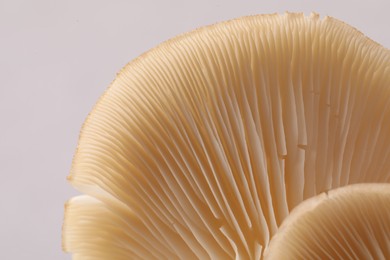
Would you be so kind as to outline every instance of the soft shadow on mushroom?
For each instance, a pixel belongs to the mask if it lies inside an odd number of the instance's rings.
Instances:
[[[355,29],[333,18],[287,13],[246,17],[202,28],[167,41],[128,64],[119,74],[89,115],[82,129],[69,180],[74,187],[86,194],[72,199],[67,203],[63,231],[63,247],[77,259],[260,259],[279,227],[297,205],[326,191],[357,183],[390,183],[390,51],[369,39]],[[375,219],[383,226],[390,222],[389,213]],[[285,235],[282,243],[289,243],[288,238],[307,234],[298,230],[292,235]],[[301,255],[306,255],[303,247],[294,242]],[[385,202],[388,208],[389,192],[383,194]],[[389,246],[383,255],[390,257]],[[350,208],[358,210],[358,205]]]

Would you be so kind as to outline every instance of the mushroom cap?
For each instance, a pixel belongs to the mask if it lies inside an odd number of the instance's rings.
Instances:
[[[264,259],[382,259],[390,259],[390,184],[371,184],[355,184],[334,189],[306,200],[293,209],[289,216],[285,219],[277,233],[273,237],[264,255]]]
[[[355,183],[390,183],[390,52],[346,24],[329,17],[321,19],[315,14],[308,16],[287,13],[246,17],[210,26],[179,36],[160,45],[125,66],[94,108],[84,123],[69,178],[71,184],[86,195],[69,201],[66,208],[63,235],[64,250],[74,253],[74,259],[130,259],[259,259],[280,225],[292,209],[304,200],[329,190]]]

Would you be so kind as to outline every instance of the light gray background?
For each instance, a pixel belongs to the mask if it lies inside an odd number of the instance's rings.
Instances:
[[[70,0],[64,1],[46,0],[0,0],[0,211],[0,259],[38,259],[43,260],[70,259],[70,255],[61,252],[61,230],[64,202],[77,193],[66,181],[77,142],[78,133],[85,118],[98,98],[123,66],[134,58],[163,41],[181,33],[209,24],[245,15],[291,11],[299,11],[308,14],[312,11],[338,18],[350,24],[386,47],[390,48],[390,0],[354,1],[333,0],[321,1],[275,1],[265,0],[261,1],[183,0],[150,1],[132,0]]]

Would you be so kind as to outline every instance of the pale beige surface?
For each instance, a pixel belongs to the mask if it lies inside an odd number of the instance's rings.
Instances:
[[[309,199],[297,206],[285,220],[271,242],[265,253],[265,259],[385,259],[390,259],[390,183],[384,184],[356,184],[336,189]]]
[[[86,197],[70,201],[64,231],[64,247],[78,258],[106,259],[110,252],[118,259],[138,258],[145,259],[259,259],[280,225],[292,209],[304,200],[325,191],[355,183],[378,182],[390,182],[390,51],[375,43],[353,28],[332,18],[298,14],[283,14],[246,17],[204,28],[180,36],[161,45],[127,65],[101,98],[84,124],[69,180],[77,189],[99,200],[95,201]]]
[[[390,36],[388,29],[390,21],[388,0],[374,0],[368,1],[342,0],[315,1],[309,0],[241,0],[202,0],[192,1],[172,0],[162,1],[156,0],[134,1],[115,0],[111,1],[101,0],[0,0],[0,7],[0,176],[0,204],[1,208],[0,221],[0,259],[23,260],[27,259],[56,260],[70,259],[70,255],[63,253],[61,249],[61,228],[65,201],[77,193],[66,181],[82,123],[96,101],[125,64],[154,46],[181,33],[203,26],[245,15],[291,11],[302,11],[308,14],[312,11],[338,18],[357,28],[371,38],[389,48]]]

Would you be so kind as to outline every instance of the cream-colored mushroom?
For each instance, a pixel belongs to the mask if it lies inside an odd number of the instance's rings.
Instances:
[[[390,184],[370,184],[355,184],[332,190],[327,193],[323,193],[307,200],[298,205],[285,220],[265,251],[265,259],[382,259],[390,259]]]
[[[346,24],[329,17],[321,18],[314,13],[308,17],[301,14],[247,16],[246,17],[199,29],[168,41],[131,62],[122,70],[88,117],[82,129],[69,180],[75,187],[86,195],[72,199],[67,203],[63,233],[63,249],[73,253],[74,259],[259,259],[291,210],[305,200],[329,190],[355,183],[390,183],[390,52]],[[389,214],[382,219],[389,221]]]

